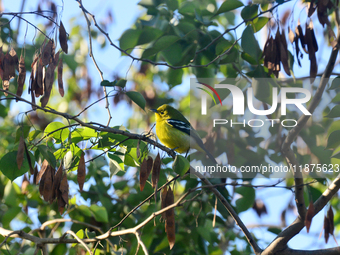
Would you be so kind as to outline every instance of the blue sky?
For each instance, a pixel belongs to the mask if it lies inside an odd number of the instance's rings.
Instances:
[[[83,4],[88,11],[95,14],[98,19],[107,13],[108,9],[112,11],[114,22],[109,28],[109,33],[114,42],[118,44],[118,40],[124,30],[130,27],[138,16],[144,10],[137,5],[138,0],[111,1],[101,0],[83,0]],[[257,196],[265,201],[269,215],[261,219],[251,210],[240,214],[246,225],[253,224],[267,224],[280,225],[280,213],[291,199],[293,195],[290,191],[286,191],[282,189],[264,189],[258,191]],[[131,61],[125,57],[120,57],[120,53],[112,47],[108,47],[103,51],[95,42],[94,49],[94,53],[102,70],[106,71],[108,70],[117,71],[122,77],[126,76]],[[319,247],[331,247],[336,245],[332,237],[326,246],[323,239],[316,239],[322,228],[323,216],[322,210],[313,220],[311,232],[308,236],[305,229],[302,230],[302,234],[298,237],[293,239],[290,243],[293,248],[299,249],[315,249]],[[65,5],[62,16],[62,20],[65,26],[67,31],[69,31],[68,20],[72,17],[77,16],[85,24],[78,5],[76,1],[64,0]],[[4,11],[19,12],[22,1],[16,0],[3,0]],[[270,234],[264,230],[260,229],[255,231],[257,237],[268,242],[274,238],[274,235]],[[96,70],[93,65],[90,71],[92,77],[94,86],[99,86],[100,78]],[[37,0],[26,1],[24,11],[32,11],[36,10]],[[116,115],[112,122],[111,125],[121,125],[127,121],[120,115]],[[299,77],[308,75],[307,69],[295,68],[295,77]],[[103,115],[92,112],[91,116],[96,121],[101,122]],[[320,43],[319,39],[322,35],[320,24],[314,21],[315,27],[321,32],[317,32],[317,37]],[[295,219],[296,215],[290,214],[286,216],[288,225]],[[296,5],[294,15],[296,21],[300,15],[300,9]],[[318,57],[328,56],[329,50],[320,47],[323,51]],[[187,84],[178,87],[177,90],[185,90],[189,85],[188,79],[186,79]],[[123,111],[126,105],[122,104],[117,107],[117,112]],[[36,16],[26,16],[30,21],[34,22]],[[59,6],[61,8],[63,2],[59,1],[55,1]],[[319,67],[319,73],[324,68],[324,64]],[[15,28],[17,20],[13,19],[13,24]],[[308,60],[308,56],[304,55],[304,62]],[[284,6],[280,11],[284,11],[288,7]],[[22,25],[22,29],[26,29],[26,25]],[[340,71],[340,67],[337,67],[336,71]],[[260,32],[256,36],[261,37]],[[264,180],[258,180],[263,184]],[[31,32],[30,36],[35,34]],[[109,79],[112,77],[103,77]]]

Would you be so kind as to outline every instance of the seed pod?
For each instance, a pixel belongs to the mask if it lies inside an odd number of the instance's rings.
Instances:
[[[63,97],[64,95],[63,81],[62,77],[63,65],[62,59],[59,60],[58,69],[57,68],[58,72],[58,89],[61,96]]]
[[[327,217],[329,221],[330,225],[330,234],[333,235],[334,235],[334,216],[332,208],[332,206],[330,206],[327,212]]]
[[[281,62],[287,75],[291,75],[288,62],[288,49],[285,34],[284,30],[282,28],[282,33],[278,35],[280,35],[280,50]]]
[[[59,31],[59,39],[60,45],[63,51],[64,51],[67,55],[68,51],[67,36],[66,31],[62,22],[60,22]]]
[[[168,192],[167,186],[165,186],[162,191],[161,196],[161,209],[165,208],[166,206],[166,202],[167,190]],[[165,221],[166,219],[166,214],[164,211],[162,214],[162,217]]]
[[[306,215],[305,220],[305,224],[307,231],[307,233],[309,233],[310,225],[311,227],[312,218],[313,218],[315,213],[314,210],[314,206],[313,201],[310,201],[308,209]]]
[[[158,180],[159,180],[160,169],[161,165],[160,154],[158,153],[154,161],[152,171],[152,187],[155,189],[157,189]]]
[[[328,217],[324,216],[324,233],[325,243],[327,243],[329,238],[330,230],[330,225]]]
[[[152,169],[153,164],[153,160],[151,156],[148,156],[148,158],[143,160],[143,161],[140,167],[140,190],[143,191],[145,184],[149,176]]]
[[[54,44],[53,40],[49,40],[49,38],[47,43],[44,42],[42,46],[41,55],[42,65],[45,66],[49,64],[51,59],[52,59],[53,55],[54,48]]]
[[[36,178],[36,182],[35,182],[37,185],[43,176],[49,164],[47,160],[45,159],[42,164],[40,170],[40,171],[37,176]]]
[[[172,208],[168,210],[167,209],[166,214],[165,231],[166,231],[169,244],[170,248],[170,250],[172,249],[175,243],[175,221],[174,208]],[[169,187],[165,201],[165,207],[166,207],[173,204],[174,202],[174,195],[171,189],[171,187]]]
[[[16,95],[20,97],[21,97],[23,90],[24,85],[26,76],[26,70],[25,66],[24,57],[21,55],[19,63],[19,73],[17,81],[18,85]],[[18,102],[18,99],[16,99],[16,102]]]

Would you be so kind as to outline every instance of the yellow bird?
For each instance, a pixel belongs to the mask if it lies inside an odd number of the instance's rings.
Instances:
[[[198,134],[185,117],[177,110],[169,105],[165,104],[156,109],[151,109],[151,111],[155,112],[156,118],[156,132],[157,136],[162,143],[169,148],[181,153],[187,152],[190,148],[190,143],[193,149],[206,153],[210,159],[216,164],[217,164],[216,160],[212,155],[205,147],[201,139]]]

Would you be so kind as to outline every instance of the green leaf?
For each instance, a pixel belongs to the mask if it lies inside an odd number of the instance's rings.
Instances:
[[[115,175],[120,171],[124,171],[124,163],[122,157],[119,156],[111,153],[108,153],[109,160],[110,178],[111,178]]]
[[[195,4],[191,1],[183,1],[181,4],[181,5],[178,11],[179,11],[180,14],[185,15],[194,15],[195,13],[195,8],[196,8]]]
[[[273,227],[271,227],[267,229],[268,231],[274,233],[275,235],[279,235],[277,234],[281,233],[282,230],[279,228]]]
[[[62,123],[60,122],[53,122],[49,124],[47,124],[49,125],[45,128],[44,133],[45,136],[54,138],[56,141],[56,143],[59,143],[64,141],[68,138],[70,133],[68,127]]]
[[[93,212],[95,220],[99,222],[102,222],[107,223],[108,221],[108,215],[105,207],[101,207],[95,204],[93,204],[90,206],[90,210]]]
[[[20,169],[18,169],[16,157],[17,157],[17,151],[11,151],[4,155],[0,160],[0,170],[6,177],[12,181],[16,179],[17,177],[21,176],[26,173],[29,169],[28,161],[26,157],[26,154],[24,154],[24,158],[23,163]],[[33,157],[32,155],[31,159],[33,163],[34,162]]]
[[[180,155],[176,155],[176,157],[172,165],[172,168],[176,173],[181,175],[182,176],[189,170],[190,164],[188,160],[184,157]]]
[[[56,167],[56,161],[55,156],[51,152],[49,147],[44,145],[41,145],[37,146],[37,147],[39,151],[43,157],[43,159],[45,159],[53,166],[51,167]]]
[[[329,89],[330,90],[336,89],[340,87],[340,76],[337,76],[337,77],[333,79],[331,85]]]
[[[80,238],[81,239],[85,238],[84,237],[84,231],[85,230],[81,229],[76,233],[76,236]],[[70,246],[73,247],[77,245],[77,243],[74,243]]]
[[[22,126],[21,126],[16,130],[16,134],[15,143],[19,142],[21,136],[24,136],[22,137],[27,138],[28,135],[31,127],[32,126],[24,125]]]
[[[253,23],[253,24],[254,31],[255,33],[259,31],[268,23],[269,19],[268,17],[260,17],[256,19],[257,21]]]
[[[250,187],[239,187],[235,189],[235,192],[241,195],[242,197],[236,200],[236,204],[237,212],[239,213],[247,210],[253,206],[255,199],[255,192],[254,188]]]
[[[244,6],[243,3],[237,0],[225,0],[217,11],[213,16],[214,18],[217,15],[234,10],[242,6]]]
[[[180,85],[182,83],[183,73],[183,69],[175,69],[169,68],[167,72],[167,75],[166,79],[168,86],[169,84],[170,89],[176,86],[176,85]]]
[[[98,134],[95,130],[87,127],[81,127],[72,131],[71,135],[71,139],[73,143],[77,143],[81,141],[88,140],[94,137],[95,138],[97,138]]]
[[[166,49],[180,39],[178,36],[172,35],[168,35],[160,37],[150,48],[149,48],[144,51],[142,55],[142,58],[146,58],[155,54],[161,51]]]
[[[81,206],[77,206],[77,209],[83,213],[81,214],[83,214],[88,217],[91,217],[92,215],[89,207],[85,205],[79,205]]]
[[[243,8],[241,12],[241,16],[243,19],[244,20],[248,20],[254,18],[258,13],[258,5],[252,4],[250,5],[248,5]]]
[[[8,112],[8,107],[7,109],[4,105],[0,104],[0,117],[6,118],[5,117],[7,116]]]
[[[126,84],[127,80],[123,79],[120,79],[120,81],[119,79],[115,85],[116,86],[123,88],[127,85]]]
[[[149,43],[159,38],[163,33],[163,31],[159,29],[152,27],[144,27],[140,35],[138,40],[137,45],[141,45],[144,44]]]
[[[333,132],[329,135],[327,142],[326,150],[327,149],[332,148],[334,149],[340,145],[340,130],[337,130]]]
[[[11,207],[2,215],[2,219],[1,220],[4,225],[2,225],[6,228],[8,228],[12,220],[21,212],[21,208],[17,206],[13,206],[15,207]]]
[[[120,48],[124,50],[126,50],[130,54],[133,49],[138,43],[139,38],[142,32],[141,30],[129,29],[127,29],[122,35],[120,39],[119,38]]]
[[[145,99],[139,92],[135,91],[130,91],[126,92],[126,95],[141,108],[144,110],[145,110],[146,101]]]
[[[31,141],[35,139],[41,132],[40,130],[34,130],[30,132],[28,136],[29,141]]]
[[[182,58],[182,50],[181,45],[177,42],[167,48],[166,50],[162,51],[162,55],[168,63],[168,64],[173,65],[179,64],[177,63],[180,62]]]
[[[324,117],[331,118],[335,118],[340,117],[340,105],[336,105],[336,106],[331,109],[331,111]]]
[[[117,80],[116,80],[112,82],[108,81],[109,80],[104,80],[99,84],[102,86],[108,87],[112,87],[116,86]]]
[[[250,25],[243,31],[241,45],[244,51],[245,52],[249,54],[255,61],[258,61],[261,55],[262,54],[258,44],[258,42],[254,36],[254,32],[252,27]]]

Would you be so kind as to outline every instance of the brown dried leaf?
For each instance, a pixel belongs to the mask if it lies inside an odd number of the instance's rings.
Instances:
[[[161,196],[161,209],[165,208],[166,206],[166,202],[167,190],[168,192],[167,186],[165,186],[162,191]],[[162,217],[165,221],[166,217],[166,213],[164,211],[162,214]]]
[[[310,35],[311,37],[314,50],[316,53],[318,50],[318,46],[314,31],[313,27],[313,23],[311,19],[310,22],[307,28],[305,29],[310,31]]]
[[[288,49],[285,34],[284,30],[282,28],[282,32],[280,36],[280,50],[281,62],[287,75],[291,75],[288,62]]]
[[[62,180],[59,187],[59,191],[61,192],[61,196],[64,202],[68,205],[68,184],[67,177],[66,173],[65,173],[62,178]]]
[[[38,174],[36,178],[36,180],[35,184],[38,184],[41,179],[42,179],[45,172],[49,164],[47,160],[45,159],[42,164],[40,170],[40,172]]]
[[[330,230],[330,223],[328,217],[324,216],[324,233],[325,243],[327,243],[329,238]]]
[[[39,192],[42,197],[44,192],[45,179],[45,175],[43,174],[40,180],[39,185]]]
[[[258,199],[256,199],[252,208],[253,208],[259,217],[263,216],[261,215],[263,214],[267,214],[267,210],[265,205],[262,200]]]
[[[175,243],[175,221],[174,208],[172,208],[168,210],[167,209],[166,214],[165,231],[166,231],[169,244],[170,248],[170,250],[172,249]],[[165,205],[166,207],[173,204],[174,202],[174,195],[171,189],[171,187],[168,188],[170,189],[168,189],[165,201]]]
[[[63,214],[65,207],[66,204],[63,199],[60,192],[59,192],[57,197],[58,205],[58,210],[60,214]]]
[[[42,98],[40,100],[41,103],[41,107],[45,107],[47,104],[49,100],[52,88],[54,77],[54,65],[50,64],[47,68],[44,81],[44,94]]]
[[[45,66],[49,64],[54,54],[54,44],[53,40],[48,40],[47,45],[44,41],[44,44],[42,46],[41,56],[42,64],[43,65]]]
[[[23,194],[27,194],[27,186],[29,185],[29,181],[25,173],[22,183],[21,188],[21,193]]]
[[[276,50],[276,44],[273,38],[274,37],[271,37],[269,43],[269,49],[270,47],[268,54],[268,66],[269,74],[271,74],[275,68],[275,63],[277,51]]]
[[[2,86],[3,88],[3,90],[8,91],[9,89],[9,80],[3,80]],[[9,94],[5,92],[4,91],[4,95],[6,96]]]
[[[59,60],[58,69],[57,68],[58,72],[58,87],[60,95],[63,97],[64,95],[63,81],[62,77],[63,65],[62,59]]]
[[[280,65],[281,59],[281,54],[280,56],[281,51],[280,50],[281,47],[280,34],[278,29],[274,42],[274,43],[276,46],[276,48],[275,59],[273,72],[276,77],[277,78],[281,69]]]
[[[161,164],[160,154],[158,153],[153,163],[152,174],[152,187],[155,189],[157,189],[158,179],[159,181],[159,176],[160,172]]]
[[[315,12],[316,8],[316,6],[314,2],[316,1],[314,0],[313,0],[309,3],[308,4],[308,17],[311,17],[314,12]]]
[[[43,194],[44,200],[49,202],[52,203],[54,198],[53,182],[54,176],[54,169],[49,165],[46,170],[44,176],[45,176],[44,181],[44,185]]]
[[[61,163],[54,177],[53,184],[53,195],[54,199],[56,196],[58,199],[59,187],[62,179],[63,173],[63,164]]]
[[[37,84],[39,88],[43,89],[43,77],[44,67],[42,60],[42,58],[39,58],[39,60],[37,62],[35,77],[36,83]],[[43,93],[43,90],[42,91],[42,92],[38,92],[37,89],[35,90],[36,94],[42,95]]]
[[[140,190],[143,191],[145,184],[151,172],[153,165],[153,160],[151,156],[148,156],[147,160],[146,158],[145,158],[142,163],[140,167]]]
[[[36,184],[37,184],[37,177],[39,173],[38,168],[37,170],[37,166],[34,167],[34,168],[33,183]]]
[[[22,136],[20,136],[19,144],[17,154],[16,160],[17,162],[18,169],[22,169],[21,168],[23,162],[25,149],[25,144],[24,137]]]
[[[79,161],[77,175],[77,179],[80,191],[81,192],[83,191],[83,187],[85,180],[86,172],[84,154],[83,152],[82,154]]]
[[[18,65],[19,65],[18,57],[14,49],[12,47],[11,50],[9,52],[9,57],[10,73],[10,77],[11,75],[10,79],[14,77],[15,77],[15,70],[19,71]]]
[[[332,208],[332,206],[330,206],[327,212],[327,217],[329,221],[330,227],[330,234],[333,235],[334,235],[334,214]]]
[[[311,227],[312,218],[313,218],[315,213],[313,201],[311,200],[309,204],[309,205],[306,215],[305,220],[305,224],[307,231],[307,233],[309,233],[310,225]]]
[[[140,191],[143,191],[147,178],[148,180],[147,171],[147,161],[148,160],[144,159],[140,167]]]
[[[296,58],[300,67],[301,67],[300,57],[299,55],[300,51],[298,43],[299,39],[296,35],[294,39],[295,46],[295,50]]]
[[[62,22],[60,22],[59,33],[59,39],[60,45],[62,49],[66,54],[68,53],[67,36],[66,31]]]
[[[299,39],[304,51],[307,53],[308,53],[305,47],[306,44],[304,35],[303,34],[302,28],[300,24],[300,22],[298,22],[298,25],[295,30],[296,35]]]
[[[317,7],[317,13],[318,19],[321,25],[324,27],[325,23],[327,26],[331,26],[329,19],[328,21],[328,16],[327,9],[329,2],[332,2],[328,0],[318,0]]]
[[[317,75],[317,72],[318,68],[315,55],[314,56],[311,60],[310,58],[310,77],[311,83],[313,83]]]
[[[23,89],[26,77],[26,72],[25,63],[23,55],[21,55],[19,63],[19,73],[17,81],[18,85],[16,95],[20,97],[21,97],[22,93],[23,93]],[[18,102],[18,99],[16,99],[16,102]]]

